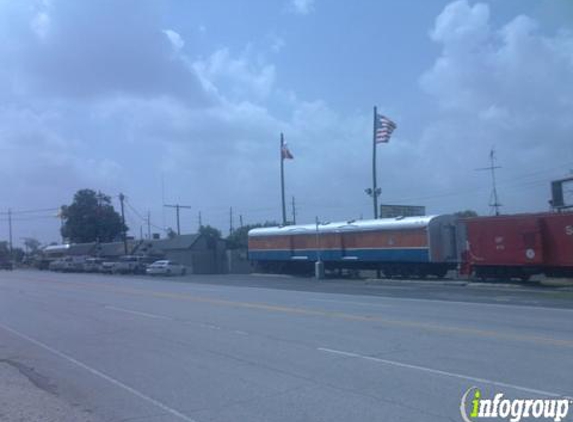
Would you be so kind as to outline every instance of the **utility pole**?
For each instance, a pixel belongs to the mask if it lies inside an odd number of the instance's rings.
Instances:
[[[292,223],[295,224],[296,224],[296,214],[297,216],[296,209],[295,198],[296,197],[292,196],[292,202],[291,200],[292,208]]]
[[[177,209],[176,210],[177,228],[177,234],[179,235],[181,234],[180,229],[180,209],[191,209],[191,206],[176,204],[174,205],[164,205],[164,207],[173,208]]]
[[[229,233],[232,234],[234,230],[233,223],[233,209],[234,208],[230,207],[230,228]]]
[[[241,229],[243,226],[243,217],[241,213],[239,216],[239,222]]]
[[[11,209],[8,209],[8,213],[9,233],[9,240],[10,256],[11,261],[13,258],[13,247],[12,228],[12,213]]]
[[[285,197],[284,171],[284,154],[283,150],[284,146],[284,137],[282,132],[280,138],[280,144],[281,158],[280,162],[281,184],[281,193],[282,215],[282,220],[283,226],[287,224],[286,218]]]
[[[148,211],[147,214],[147,238],[150,239],[151,239],[151,230],[150,215],[150,211]]]
[[[503,206],[499,202],[496,183],[496,179],[495,170],[501,168],[501,166],[495,166],[495,150],[493,147],[490,151],[490,167],[479,168],[475,170],[480,171],[484,171],[488,170],[491,172],[492,182],[492,191],[490,197],[490,207],[494,212],[496,216],[500,215],[500,207]]]
[[[200,230],[203,225],[202,222],[202,215],[200,210],[198,213],[198,225]]]
[[[124,254],[127,255],[128,253],[127,241],[126,230],[125,220],[124,207],[124,203],[125,197],[123,193],[119,193],[119,197],[121,209],[122,225],[122,234],[124,246]]]

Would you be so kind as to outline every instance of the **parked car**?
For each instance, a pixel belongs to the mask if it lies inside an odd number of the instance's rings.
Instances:
[[[63,259],[54,259],[56,260],[52,260],[48,265],[48,269],[51,271],[60,271],[63,267]]]
[[[0,269],[7,270],[12,270],[13,268],[13,263],[9,260],[5,259],[7,260],[0,260]]]
[[[115,261],[106,261],[104,260],[101,264],[100,268],[99,269],[100,272],[106,274],[111,274],[113,273],[113,269],[116,263]]]
[[[70,272],[74,270],[74,263],[72,257],[62,257],[64,258],[60,258],[53,261],[49,264],[49,269],[52,271]]]
[[[65,271],[72,272],[83,272],[84,270],[85,263],[88,258],[89,257],[83,256],[72,256],[68,262],[68,264],[66,268],[65,267]]]
[[[176,262],[167,260],[160,260],[156,261],[147,267],[146,273],[150,275],[182,275],[186,274],[186,267]]]
[[[148,265],[151,261],[150,258],[145,256],[128,255],[120,257],[119,261],[115,262],[112,268],[112,273],[117,274],[145,274],[146,269]]]
[[[83,270],[84,272],[91,273],[102,272],[102,266],[104,262],[104,260],[100,258],[90,257],[85,260],[83,264]]]

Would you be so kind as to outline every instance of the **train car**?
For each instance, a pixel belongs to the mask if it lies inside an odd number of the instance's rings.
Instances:
[[[459,261],[459,252],[463,243],[457,233],[458,227],[456,218],[448,215],[429,216],[340,222],[316,225],[315,224],[260,228],[250,230],[248,235],[249,259],[262,269],[272,271],[311,270],[317,260],[324,261],[326,269],[381,269],[386,276],[409,276],[424,277],[428,275],[444,277],[448,270],[456,268]]]
[[[467,247],[465,257],[468,263],[469,272],[479,278],[519,278],[526,281],[531,275],[544,274],[550,276],[573,276],[573,213],[539,213],[470,218],[463,221],[467,232]]]
[[[554,277],[573,277],[573,212],[543,214],[541,224],[543,236],[544,262],[544,271],[547,276]]]

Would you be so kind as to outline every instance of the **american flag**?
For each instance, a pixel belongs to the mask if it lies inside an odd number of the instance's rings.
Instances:
[[[283,160],[286,159],[292,159],[294,158],[288,147],[286,143],[283,143],[281,147],[281,157]]]
[[[380,114],[376,114],[375,131],[375,143],[385,143],[389,142],[391,135],[397,126],[395,123],[388,118]]]

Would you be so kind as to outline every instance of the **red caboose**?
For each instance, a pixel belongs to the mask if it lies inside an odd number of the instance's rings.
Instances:
[[[554,277],[573,277],[573,212],[544,214],[542,218],[543,245],[544,255],[544,267],[546,275]]]
[[[478,217],[465,220],[467,232],[467,246],[466,257],[471,271],[475,276],[483,278],[510,278],[514,277],[526,279],[535,274],[545,274],[549,276],[564,277],[573,276],[573,213],[541,213],[537,214],[524,214],[489,217]]]

